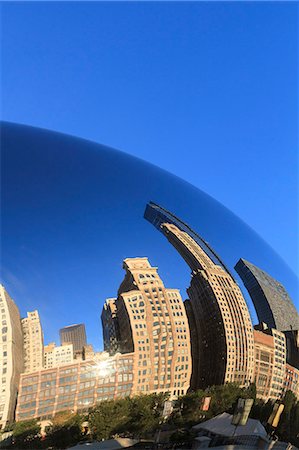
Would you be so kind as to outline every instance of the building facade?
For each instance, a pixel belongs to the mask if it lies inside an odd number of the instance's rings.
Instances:
[[[255,361],[254,380],[256,384],[257,392],[257,396],[265,401],[281,399],[283,397],[286,375],[286,341],[283,333],[274,329],[270,329],[263,323],[255,327],[254,333],[255,349]]]
[[[0,429],[4,427],[8,422],[13,422],[19,383],[20,375],[23,370],[23,341],[21,323],[19,311],[16,305],[2,285],[0,285],[0,301],[1,323],[0,348]]]
[[[299,315],[292,301],[282,284],[276,280],[264,271],[244,259],[240,259],[236,265],[235,269],[243,281],[245,286],[248,291],[253,302],[260,322],[266,323],[269,328],[276,329],[280,331],[295,330],[299,330]]]
[[[83,347],[87,345],[86,333],[84,324],[74,324],[60,329],[60,341],[61,345],[72,344],[73,346],[74,357],[78,356],[82,358]]]
[[[44,347],[44,368],[46,369],[50,368],[57,367],[67,364],[72,363],[74,359],[73,354],[73,344],[67,344],[59,346],[56,346],[55,343],[50,343]]]
[[[102,328],[103,332],[104,350],[108,352],[112,355],[120,351],[118,343],[118,333],[119,335],[118,327],[116,309],[116,298],[110,298],[106,300],[106,301],[102,310],[101,316]]]
[[[274,361],[274,346],[273,337],[262,332],[263,331],[254,330],[255,354],[255,360],[254,381],[256,385],[257,393],[257,397],[267,402],[268,400],[272,398],[271,391],[273,373]]]
[[[120,333],[120,343],[122,351],[134,351],[136,356],[134,369],[135,377],[134,391],[138,393],[163,392],[169,391],[172,397],[185,394],[189,388],[192,369],[190,338],[188,322],[183,302],[178,290],[165,288],[163,283],[157,272],[157,268],[151,266],[147,258],[129,258],[124,260],[124,267],[126,275],[119,289],[117,304],[119,329]]]
[[[116,314],[118,325],[118,345],[122,353],[129,353],[134,352],[135,358],[133,370],[134,374],[133,393],[170,392],[171,399],[184,394],[189,389],[192,367],[190,337],[188,321],[182,299],[178,290],[165,288],[163,283],[157,272],[157,268],[151,266],[147,258],[129,258],[124,260],[125,277],[119,288],[116,303]]]
[[[284,331],[284,334],[286,338],[287,354],[287,363],[292,366],[299,370],[299,330],[287,330],[289,331]]]
[[[284,385],[284,392],[288,391],[289,390],[293,392],[296,396],[298,401],[299,399],[299,370],[289,364],[286,364],[285,380]]]
[[[84,412],[101,401],[124,397],[132,395],[134,354],[119,355],[111,357],[105,353],[93,360],[85,361],[75,361],[71,364],[21,375],[16,416],[17,421],[35,418],[47,419],[62,411]]]
[[[39,315],[37,310],[31,312],[27,312],[27,317],[22,319],[21,321],[23,336],[24,362],[24,372],[28,373],[34,371],[39,370],[43,368],[43,335]]]
[[[254,359],[254,345],[252,324],[247,306],[243,296],[237,284],[229,271],[219,257],[209,245],[188,226],[170,212],[155,204],[149,202],[145,211],[145,218],[151,222],[156,228],[166,236],[168,240],[183,258],[191,269],[191,281],[190,286],[187,290],[190,302],[186,304],[189,318],[190,328],[196,327],[195,342],[192,346],[193,371],[191,383],[191,389],[205,388],[212,385],[219,385],[228,382],[234,382],[242,386],[248,386],[253,379]]]
[[[95,358],[99,352],[95,352],[93,346],[91,344],[87,344],[87,345],[83,347],[82,359],[85,360],[87,360]]]

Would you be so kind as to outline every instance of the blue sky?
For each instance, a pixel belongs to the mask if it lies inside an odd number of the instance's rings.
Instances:
[[[73,2],[31,2],[2,2],[2,105],[1,114],[3,119],[51,129],[93,140],[122,150],[151,162],[185,179],[214,197],[238,215],[262,236],[281,255],[295,272],[298,264],[298,218],[297,65],[297,4],[289,2],[225,2],[221,3],[195,2],[127,2]]]
[[[294,269],[297,261],[296,247],[297,159],[297,16],[298,4],[281,2],[209,3],[203,2],[127,3],[83,2],[49,3],[11,2],[2,5],[2,117],[7,120],[49,128],[83,137],[115,147],[154,163],[180,176],[209,193],[234,211],[270,242]]]

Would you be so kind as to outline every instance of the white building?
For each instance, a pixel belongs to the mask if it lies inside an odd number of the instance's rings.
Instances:
[[[23,334],[24,356],[24,372],[27,373],[36,371],[42,369],[43,365],[43,335],[39,315],[36,309],[35,311],[27,313],[27,317],[21,320]]]
[[[0,430],[8,423],[13,421],[20,375],[23,370],[23,341],[21,324],[19,311],[17,306],[5,290],[4,286],[0,285],[0,312],[1,316],[0,341]]]
[[[44,368],[47,369],[61,366],[70,363],[74,362],[73,353],[73,344],[68,344],[60,346],[56,346],[55,343],[50,343],[44,347]]]

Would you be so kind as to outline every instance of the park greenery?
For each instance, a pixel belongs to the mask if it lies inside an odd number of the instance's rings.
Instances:
[[[273,409],[273,402],[269,401],[266,403],[256,398],[255,384],[246,389],[233,384],[227,384],[222,386],[213,386],[207,389],[189,393],[175,401],[173,411],[167,418],[163,417],[164,402],[168,399],[168,394],[163,393],[157,394],[143,395],[115,400],[107,400],[100,403],[81,414],[75,414],[67,411],[57,414],[46,428],[45,433],[41,433],[40,422],[36,419],[14,423],[11,427],[13,440],[6,448],[22,449],[60,449],[69,447],[83,440],[104,440],[116,437],[126,437],[155,442],[158,430],[167,430],[170,442],[180,445],[183,443],[188,444],[194,437],[191,430],[193,425],[213,417],[223,412],[233,413],[238,398],[254,398],[255,400],[250,416],[261,421],[267,427],[267,421]],[[276,433],[279,439],[299,446],[299,403],[292,391],[287,391],[282,401],[285,406]],[[212,398],[208,411],[201,410],[203,399],[208,396]],[[89,433],[83,431],[82,424],[88,421]]]

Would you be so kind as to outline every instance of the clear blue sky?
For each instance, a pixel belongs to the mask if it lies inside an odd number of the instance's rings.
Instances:
[[[154,163],[184,178],[216,198],[246,221],[270,243],[295,271],[297,262],[297,204],[298,200],[297,127],[297,4],[284,2],[209,3],[205,2],[147,3],[45,3],[2,3],[2,119],[48,128],[90,139],[120,149]]]

